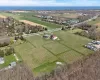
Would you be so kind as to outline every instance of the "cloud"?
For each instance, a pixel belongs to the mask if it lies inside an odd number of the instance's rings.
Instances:
[[[0,6],[100,6],[100,3],[99,5],[100,1],[98,0],[1,0],[0,2]]]

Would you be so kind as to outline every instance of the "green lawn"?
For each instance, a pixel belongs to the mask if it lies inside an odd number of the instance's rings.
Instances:
[[[3,68],[9,66],[10,63],[16,61],[15,57],[12,55],[14,54],[7,56],[4,57],[5,63],[0,65],[0,68]]]

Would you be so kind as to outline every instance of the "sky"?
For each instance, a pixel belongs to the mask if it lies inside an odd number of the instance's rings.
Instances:
[[[1,0],[0,2],[0,6],[100,6],[100,0]]]

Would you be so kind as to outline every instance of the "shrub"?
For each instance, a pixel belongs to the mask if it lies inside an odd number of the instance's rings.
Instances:
[[[7,56],[13,54],[15,51],[13,47],[11,47],[5,50],[5,55]]]
[[[2,50],[0,50],[0,57],[4,57],[4,51]]]

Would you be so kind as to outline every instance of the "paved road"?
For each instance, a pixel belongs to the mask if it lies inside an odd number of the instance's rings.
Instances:
[[[99,15],[97,15],[93,17],[92,18],[82,22],[72,25],[70,26],[74,26],[72,27],[76,26],[86,23],[93,20],[94,19],[98,18]]]

